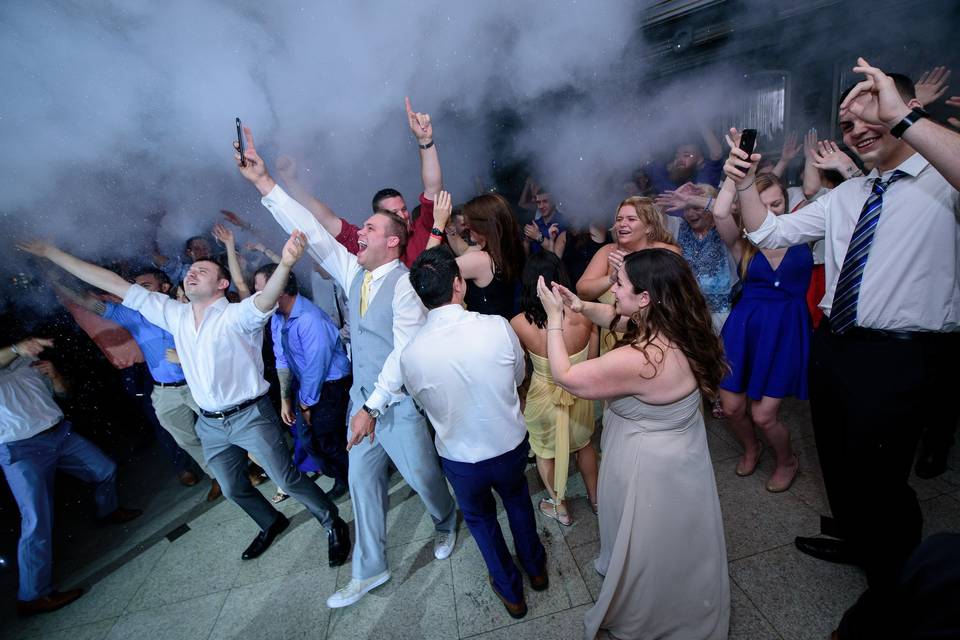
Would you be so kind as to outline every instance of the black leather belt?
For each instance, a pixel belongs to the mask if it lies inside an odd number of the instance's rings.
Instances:
[[[155,387],[166,388],[173,388],[185,386],[188,383],[184,380],[180,381],[167,383],[161,382],[155,382],[154,385]]]
[[[201,414],[205,417],[215,419],[224,419],[254,405],[260,401],[266,395],[262,395],[225,410],[211,412],[200,408]]]

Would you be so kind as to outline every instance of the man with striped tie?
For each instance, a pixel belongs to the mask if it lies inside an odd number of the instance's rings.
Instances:
[[[854,70],[866,78],[846,92],[839,107],[839,122],[845,143],[872,169],[868,175],[849,180],[795,214],[777,217],[767,213],[753,185],[757,156],[733,148],[725,166],[726,174],[738,184],[743,219],[751,240],[763,248],[826,239],[826,293],[820,305],[826,317],[814,336],[810,372],[811,409],[817,448],[833,519],[830,534],[840,539],[796,538],[797,549],[820,559],[857,564],[865,570],[872,592],[885,598],[910,552],[921,540],[922,516],[917,498],[907,481],[921,431],[930,422],[958,419],[949,383],[956,379],[951,370],[960,354],[960,193],[960,134],[929,119],[916,98],[912,81],[904,76],[886,74],[860,58]]]

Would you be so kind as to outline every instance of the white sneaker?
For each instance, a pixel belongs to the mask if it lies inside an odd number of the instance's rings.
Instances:
[[[436,559],[441,560],[448,558],[453,552],[457,538],[457,533],[455,528],[452,532],[439,532],[436,537],[434,547],[434,554]]]
[[[388,581],[391,576],[389,570],[370,578],[361,580],[357,579],[351,579],[347,586],[337,591],[327,599],[326,605],[330,608],[340,608],[352,605],[361,599],[366,593]]]

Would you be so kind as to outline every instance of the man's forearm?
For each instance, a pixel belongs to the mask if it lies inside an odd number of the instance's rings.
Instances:
[[[119,297],[124,298],[131,284],[120,276],[106,269],[84,261],[56,248],[50,248],[46,255],[47,259],[86,283]]]
[[[924,117],[904,131],[902,139],[925,158],[954,188],[960,190],[960,133]]]
[[[15,344],[11,344],[0,349],[0,368],[4,368],[17,359],[19,355],[15,350]]]
[[[288,279],[291,267],[286,265],[281,262],[276,268],[264,287],[259,296],[256,297],[255,304],[260,311],[267,312],[273,309],[282,293]]]
[[[307,190],[305,186],[297,179],[292,179],[285,182],[292,198],[301,203],[325,229],[329,233],[335,237],[339,235],[342,229],[342,219],[327,205]]]
[[[277,371],[279,381],[280,393],[280,397],[284,399],[290,399],[293,397],[292,388],[292,376],[289,369],[282,368],[278,368]]]
[[[437,148],[435,144],[428,149],[419,149],[421,165],[421,174],[424,194],[427,199],[435,201],[437,194],[443,189],[442,174]]]
[[[710,128],[701,124],[700,129],[701,135],[708,151],[708,158],[715,161],[723,158],[723,147],[718,137]]]

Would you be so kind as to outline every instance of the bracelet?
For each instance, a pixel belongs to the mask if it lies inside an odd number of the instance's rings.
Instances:
[[[736,191],[738,192],[742,192],[746,190],[747,190],[754,185],[755,179],[754,179],[745,187],[741,189],[742,188],[737,188]]]
[[[704,211],[708,212],[712,212],[711,209],[711,205],[713,201],[714,200],[712,196],[707,198],[708,199],[707,203],[704,208]]]
[[[563,330],[562,327],[556,328],[547,327],[547,331],[561,331]]]
[[[11,344],[9,348],[10,348],[11,352],[16,356],[20,356],[21,355],[15,344]]]
[[[434,142],[432,139],[429,143],[425,144],[420,144],[418,143],[419,148],[423,150],[426,150],[434,146]]]
[[[444,233],[442,230],[434,226],[431,230],[431,235],[443,238]]]

